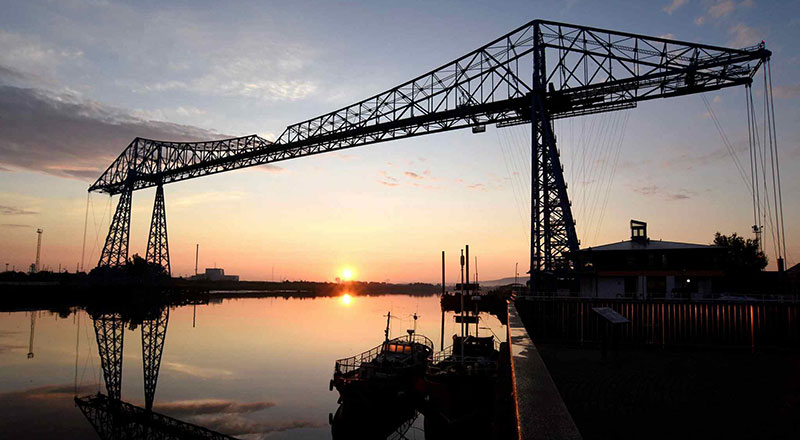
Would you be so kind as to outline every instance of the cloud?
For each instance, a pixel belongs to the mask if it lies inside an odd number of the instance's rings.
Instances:
[[[708,13],[711,17],[716,18],[724,17],[728,15],[736,9],[736,2],[732,0],[719,0],[708,8]]]
[[[774,87],[773,92],[775,98],[782,99],[786,99],[795,98],[800,96],[800,84],[794,84],[792,85],[786,85],[778,86]]]
[[[73,384],[62,384],[58,385],[46,385],[21,391],[19,392],[30,398],[42,399],[49,398],[53,398],[72,397],[77,394],[79,395],[83,395],[95,392],[96,388],[90,385],[82,385],[76,390]]]
[[[667,200],[675,201],[680,200],[690,199],[692,197],[686,192],[681,192],[677,193],[667,194],[666,197]]]
[[[694,25],[701,26],[707,21],[707,17],[717,21],[724,19],[729,16],[738,9],[746,7],[748,8],[754,5],[754,0],[744,0],[740,2],[736,2],[735,0],[716,0],[707,8],[705,16],[699,16],[694,19]]]
[[[736,47],[747,47],[752,46],[763,40],[761,32],[754,28],[748,26],[742,23],[737,24],[728,29],[728,34],[732,36],[728,43],[729,46]]]
[[[191,416],[211,414],[228,414],[247,413],[254,412],[269,408],[274,407],[276,403],[267,401],[242,403],[230,400],[216,399],[199,399],[197,400],[188,400],[159,403],[155,405],[155,410],[178,418],[187,416]]]
[[[696,195],[696,192],[681,188],[676,190],[671,190],[651,184],[652,185],[636,186],[632,186],[631,190],[645,197],[657,197],[667,201],[676,201],[689,199]]]
[[[166,369],[192,376],[204,379],[219,379],[233,376],[233,372],[229,370],[196,366],[177,362],[167,362],[163,364]]]
[[[316,81],[297,79],[296,74],[306,64],[295,56],[276,59],[268,57],[264,58],[256,56],[241,56],[238,50],[234,52],[224,52],[213,58],[207,60],[210,66],[199,70],[206,72],[199,76],[189,79],[173,79],[142,86],[142,91],[153,92],[160,92],[176,90],[182,90],[203,95],[218,96],[233,96],[250,97],[270,102],[281,101],[295,101],[305,98],[317,90]]]
[[[2,227],[15,228],[20,228],[31,227],[31,225],[25,224],[19,224],[5,223],[1,225]]]
[[[668,34],[664,34],[658,35],[659,38],[666,39],[674,40],[675,39],[675,35],[672,33],[666,33]]]
[[[251,434],[266,434],[304,428],[327,428],[329,423],[306,420],[259,421],[253,421],[237,415],[213,415],[211,416],[202,416],[194,417],[193,421],[209,429],[235,436]]]
[[[393,187],[399,186],[399,184],[397,183],[384,181],[379,179],[377,181],[381,184],[386,186]]]
[[[255,169],[261,171],[278,174],[287,172],[286,171],[286,169],[282,167],[276,165],[270,164],[266,164],[264,165],[258,166],[253,169]]]
[[[23,351],[27,351],[28,347],[23,345],[7,344],[0,344],[0,354],[17,351],[19,352]]]
[[[673,168],[690,169],[711,164],[716,164],[723,160],[730,160],[731,154],[727,148],[723,146],[711,151],[697,151],[683,152],[661,162],[662,167],[668,169]],[[733,146],[733,152],[740,158],[747,150],[747,146],[743,145]]]
[[[424,177],[414,172],[409,171],[405,171],[403,174],[408,177],[410,178],[417,179],[424,179]]]
[[[12,206],[0,205],[0,215],[33,215],[38,214],[38,212],[32,211],[26,209],[14,207]]]
[[[62,177],[90,181],[99,176],[102,172],[135,137],[180,141],[193,141],[215,139],[224,137],[212,131],[190,126],[141,119],[124,110],[104,105],[95,101],[80,99],[71,94],[56,94],[39,89],[0,86],[0,148],[0,165],[42,172]]]
[[[0,393],[0,411],[3,415],[3,420],[0,424],[2,432],[14,432],[9,436],[20,438],[54,438],[63,437],[66,432],[70,438],[89,438],[96,435],[91,426],[77,411],[73,399],[76,390],[72,384],[65,385],[49,385]],[[86,395],[96,392],[97,388],[93,386],[80,386],[76,392],[80,395]]]
[[[66,61],[76,61],[83,56],[82,51],[63,49],[43,43],[34,38],[0,29],[0,78],[26,82],[31,80],[42,81],[50,81],[58,67]]]
[[[654,185],[650,185],[648,186],[644,186],[636,187],[632,188],[633,191],[646,196],[657,194],[659,191],[659,187],[658,187]]]
[[[688,3],[688,0],[671,0],[670,4],[669,4],[663,8],[663,11],[670,15],[676,10]]]
[[[486,189],[486,185],[482,183],[474,183],[476,184],[471,184],[467,185],[467,188],[475,190],[485,191]]]

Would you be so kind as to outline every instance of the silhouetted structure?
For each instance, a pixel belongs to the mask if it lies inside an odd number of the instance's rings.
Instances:
[[[75,403],[94,428],[102,440],[156,440],[219,439],[236,439],[194,424],[189,423],[136,406],[126,402],[111,399],[104,395],[98,394],[82,398],[75,398]]]
[[[532,128],[532,181],[530,270],[532,291],[552,282],[553,276],[573,268],[566,254],[579,251],[579,243],[552,125],[554,119],[633,108],[641,101],[705,92],[733,86],[750,85],[757,69],[772,55],[763,44],[743,49],[732,49],[536,19],[455,60],[385,92],[330,113],[288,126],[274,143],[254,135],[214,141],[183,143],[136,138],[88,190],[121,195],[99,265],[121,264],[127,257],[132,191],[155,186],[158,190],[150,237],[160,234],[163,216],[162,185],[216,173],[357,146],[470,127],[474,133],[483,132],[489,123],[501,127],[530,123]]]
[[[178,420],[152,411],[169,318],[169,306],[161,306],[140,311],[123,313],[112,311],[104,311],[91,314],[94,325],[107,395],[99,394],[83,397],[75,397],[75,402],[102,440],[140,439],[234,439],[229,436],[189,423]],[[121,394],[124,334],[125,324],[133,322],[141,325],[142,336],[142,351],[144,379],[145,409],[122,401]]]
[[[719,246],[656,240],[651,240],[647,235],[647,223],[631,219],[631,239],[624,241],[581,249],[576,255],[576,261],[580,283],[579,288],[580,296],[606,298],[636,298],[643,299],[664,298],[668,299],[709,296],[713,293],[713,283],[725,276],[723,271],[725,248]]]

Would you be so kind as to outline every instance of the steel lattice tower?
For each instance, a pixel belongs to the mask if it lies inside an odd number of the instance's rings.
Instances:
[[[124,322],[120,313],[105,313],[93,318],[93,322],[102,369],[108,397],[113,400],[120,400],[121,396],[122,370],[123,354],[124,332]]]
[[[163,185],[158,185],[156,191],[146,254],[146,261],[161,265],[171,276],[171,271],[168,242],[166,212],[163,190]]]
[[[579,246],[567,190],[553,128],[550,106],[546,99],[547,71],[543,37],[539,24],[535,23],[533,27],[534,40],[533,45],[533,86],[531,109],[532,158],[531,193],[531,236],[530,259],[531,288],[536,289],[541,280],[536,279],[544,274],[552,275],[557,272],[563,272],[572,268],[567,254],[578,250]]]
[[[117,205],[115,213],[110,225],[109,230],[101,255],[98,266],[117,266],[124,265],[127,261],[128,255],[130,224],[132,196],[132,188],[128,186],[120,193],[120,198]]]
[[[169,316],[169,308],[165,307],[158,312],[156,319],[145,320],[141,327],[144,387],[145,399],[145,409],[152,410],[163,351]]]

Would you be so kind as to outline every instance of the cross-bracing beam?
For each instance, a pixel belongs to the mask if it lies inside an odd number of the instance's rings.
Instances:
[[[552,120],[634,107],[641,101],[699,93],[750,83],[757,69],[771,54],[762,44],[744,49],[733,49],[536,19],[451,62],[393,88],[343,108],[287,127],[274,143],[255,135],[218,141],[179,143],[136,138],[88,190],[125,195],[128,188],[135,190],[222,172],[347,148],[470,127],[479,131],[491,123],[500,127],[524,123],[532,123],[535,173],[533,201],[531,272],[552,272],[569,266],[563,254],[577,250],[578,243],[552,129]]]

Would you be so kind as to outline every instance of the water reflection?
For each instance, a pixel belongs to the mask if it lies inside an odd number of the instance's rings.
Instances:
[[[3,313],[0,323],[0,438],[92,438],[94,429],[73,400],[76,395],[82,398],[120,394],[118,401],[151,413],[240,438],[300,439],[319,440],[332,438],[328,415],[337,411],[336,393],[327,390],[335,360],[364,350],[383,340],[387,309],[393,312],[391,338],[405,334],[414,325],[413,314],[419,312],[418,332],[434,337],[438,349],[441,313],[438,296],[364,296],[351,293],[351,305],[343,305],[341,297],[319,298],[264,298],[222,299],[205,304],[181,306],[115,315],[116,310],[75,309],[68,313],[35,312],[35,358],[27,359],[31,327],[31,312]],[[396,427],[407,438],[422,438],[423,417],[411,415]],[[458,327],[448,312],[446,334],[456,333]],[[502,335],[502,327],[493,318],[489,325]],[[94,406],[105,407],[101,399]]]
[[[76,404],[102,440],[130,439],[188,439],[193,438],[230,439],[234,438],[206,428],[158,413],[152,412],[169,319],[169,306],[162,305],[144,310],[131,316],[125,316],[122,312],[93,310],[89,313],[92,319],[107,395],[98,392],[94,395],[74,398]],[[144,408],[122,401],[121,396],[122,384],[124,332],[126,325],[132,328],[141,327],[143,378],[145,404]]]

